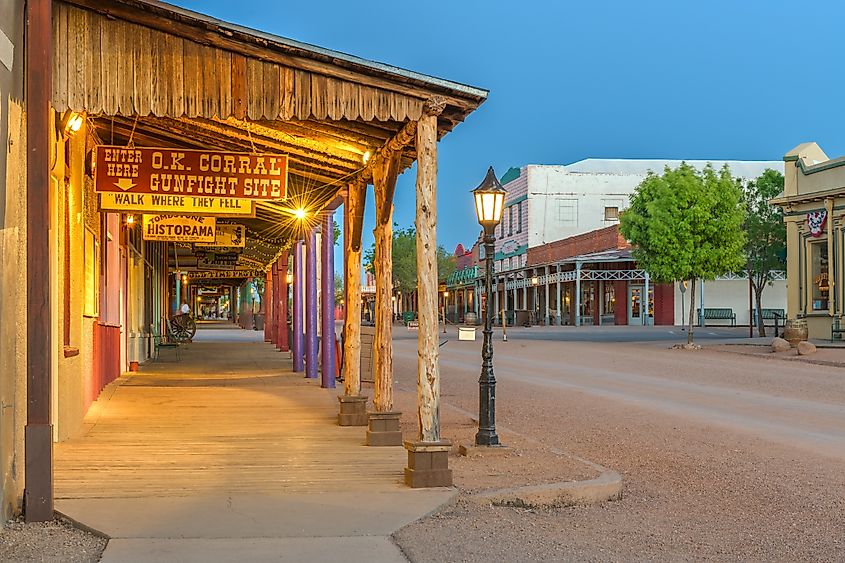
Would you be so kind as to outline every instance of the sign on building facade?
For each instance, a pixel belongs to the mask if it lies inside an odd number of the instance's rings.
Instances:
[[[143,214],[143,239],[150,241],[204,242],[214,241],[215,235],[216,218],[207,216],[169,215],[157,215]]]
[[[196,150],[99,145],[96,150],[95,187],[97,192],[104,193],[172,195],[255,200],[277,200],[286,198],[288,161],[286,155],[277,155]]]

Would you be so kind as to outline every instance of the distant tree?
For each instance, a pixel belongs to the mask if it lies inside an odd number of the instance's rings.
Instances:
[[[335,272],[334,277],[335,282],[334,286],[335,298],[335,304],[339,305],[344,298],[344,277],[342,272]]]
[[[416,253],[416,232],[414,226],[403,229],[395,229],[393,235],[393,280],[394,288],[402,294],[407,295],[416,290],[417,284]],[[455,257],[449,254],[441,245],[437,249],[438,273],[438,281],[443,281],[455,271],[456,265]],[[367,271],[374,273],[375,247],[374,242],[369,249],[364,252],[364,266]]]
[[[783,267],[786,250],[786,233],[782,209],[776,206],[769,205],[768,201],[781,193],[784,188],[784,177],[780,172],[768,169],[755,180],[748,182],[742,191],[747,211],[744,227],[747,238],[745,249],[747,262],[746,268],[755,298],[756,316],[755,322],[757,326],[759,336],[766,336],[762,313],[762,293],[766,286],[772,284],[772,272]]]
[[[745,234],[742,228],[745,214],[740,184],[731,174],[727,165],[717,172],[709,165],[701,172],[683,162],[677,169],[665,168],[663,175],[649,174],[635,190],[628,209],[620,217],[620,231],[633,246],[633,254],[639,266],[647,271],[654,282],[667,283],[689,280],[691,292],[687,344],[693,343],[696,279],[709,279],[742,269],[746,263],[744,254]]]

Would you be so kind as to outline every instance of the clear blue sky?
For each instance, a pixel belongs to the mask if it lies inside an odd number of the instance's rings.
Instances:
[[[845,154],[845,73],[838,67],[845,49],[842,39],[845,3],[837,1],[736,0],[682,1],[535,1],[515,2],[467,0],[416,2],[397,1],[341,2],[336,1],[274,2],[266,0],[170,0],[180,6],[271,33],[490,90],[489,99],[440,143],[438,187],[438,241],[451,252],[458,242],[471,244],[479,233],[468,191],[478,184],[491,164],[500,176],[510,167],[528,164],[565,164],[584,158],[777,159],[801,141],[817,141],[831,158]],[[414,172],[412,168],[400,178],[396,194],[395,220],[402,227],[414,223]],[[373,208],[369,208],[365,230],[365,248],[372,243]]]

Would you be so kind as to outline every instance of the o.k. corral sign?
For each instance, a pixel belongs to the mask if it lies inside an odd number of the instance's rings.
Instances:
[[[105,209],[170,212],[243,215],[252,213],[252,201],[280,200],[286,197],[288,160],[286,155],[279,155],[162,148],[128,147],[102,145],[97,147],[95,159],[95,190],[101,194],[101,207]]]
[[[165,215],[154,215],[144,214],[142,223],[144,240],[155,241],[196,242],[200,243],[214,241],[216,234],[216,218],[207,216]]]

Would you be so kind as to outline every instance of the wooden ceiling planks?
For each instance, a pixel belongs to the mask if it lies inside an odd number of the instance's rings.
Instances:
[[[226,118],[231,116],[253,120],[359,120],[402,121],[419,119],[424,99],[380,88],[356,83],[336,77],[248,57],[119,19],[110,19],[101,14],[57,1],[54,13],[54,72],[57,78],[53,94],[54,107],[61,112],[67,109],[95,114],[182,117]]]

